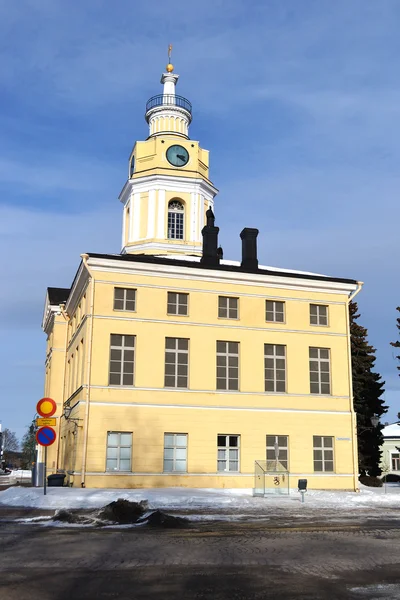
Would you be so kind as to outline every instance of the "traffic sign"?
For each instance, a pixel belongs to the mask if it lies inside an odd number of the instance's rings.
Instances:
[[[36,421],[36,425],[37,427],[50,426],[56,426],[57,420],[56,416],[52,418],[37,418]]]
[[[55,442],[56,438],[56,434],[55,430],[50,427],[46,426],[39,429],[36,434],[36,439],[37,443],[41,445],[46,447],[51,445]]]
[[[47,418],[52,417],[55,413],[57,409],[56,403],[53,399],[44,397],[37,403],[36,409],[38,414],[42,417]]]

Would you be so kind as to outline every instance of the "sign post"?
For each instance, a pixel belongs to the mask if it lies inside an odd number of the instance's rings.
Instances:
[[[55,413],[57,409],[56,403],[53,399],[44,397],[37,404],[36,409],[41,418],[37,420],[37,425],[44,425],[36,432],[36,440],[39,445],[44,446],[44,495],[46,495],[47,481],[47,447],[53,444],[56,439],[56,431],[48,425],[56,425],[55,419],[50,419]]]

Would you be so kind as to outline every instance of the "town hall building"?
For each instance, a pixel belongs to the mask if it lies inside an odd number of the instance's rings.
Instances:
[[[119,196],[123,208],[121,254],[83,253],[75,278],[68,288],[48,288],[42,326],[47,336],[45,395],[56,400],[58,408],[57,443],[48,448],[48,472],[65,472],[67,484],[76,487],[139,488],[173,486],[216,488],[256,488],[255,475],[257,463],[265,472],[276,471],[271,485],[296,487],[298,478],[307,478],[309,488],[354,490],[358,487],[356,425],[352,394],[348,303],[362,287],[358,281],[259,265],[257,254],[257,229],[244,226],[237,240],[243,250],[241,262],[226,260],[219,245],[215,216],[218,212],[217,190],[210,178],[209,152],[188,136],[193,111],[190,101],[176,94],[178,78],[170,62],[161,78],[163,92],[147,101],[145,117],[150,131],[146,140],[136,142],[129,158],[127,180]]]

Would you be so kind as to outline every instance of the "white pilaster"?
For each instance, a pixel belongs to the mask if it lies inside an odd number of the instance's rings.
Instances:
[[[194,192],[191,192],[191,199],[190,222],[190,241],[196,241],[197,233],[197,227],[198,229],[197,222],[197,200],[198,194]]]
[[[166,224],[165,226],[166,204],[166,194],[164,189],[158,189],[158,204],[157,227],[157,239],[165,239]]]
[[[133,212],[132,210],[133,216],[132,241],[138,241],[140,234],[140,193],[134,193],[133,196]]]
[[[147,237],[150,239],[154,238],[155,230],[155,222],[156,200],[156,192],[153,188],[153,190],[149,190],[148,211]]]

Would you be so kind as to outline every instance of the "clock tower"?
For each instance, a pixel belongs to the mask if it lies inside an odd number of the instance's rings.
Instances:
[[[209,179],[209,152],[199,146],[199,142],[189,139],[189,128],[192,118],[192,104],[185,98],[175,93],[179,76],[175,74],[173,65],[169,62],[161,78],[163,93],[150,98],[146,105],[145,118],[149,126],[149,137],[144,141],[136,141],[129,158],[128,169],[128,179],[121,192],[119,198],[123,205],[122,253],[155,254],[180,254],[201,255],[202,240],[201,231],[206,222],[206,211],[210,208],[214,209],[214,197],[218,191]]]

